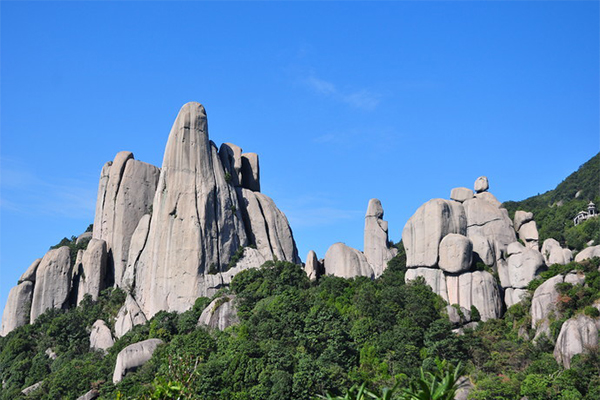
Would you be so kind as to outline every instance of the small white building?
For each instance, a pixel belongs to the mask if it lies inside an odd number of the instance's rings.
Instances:
[[[587,211],[580,211],[574,219],[573,218],[574,225],[577,225],[582,222],[590,218],[597,217],[598,215],[595,204],[594,203],[590,201]]]

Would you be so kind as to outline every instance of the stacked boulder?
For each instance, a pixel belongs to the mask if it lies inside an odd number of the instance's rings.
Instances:
[[[421,206],[409,220],[403,229],[403,242],[406,250],[408,271],[405,276],[407,282],[421,276],[432,289],[450,304],[456,304],[466,309],[476,306],[483,320],[500,317],[504,307],[502,293],[507,306],[515,303],[528,283],[539,273],[544,264],[541,256],[537,250],[516,248],[512,261],[508,250],[517,243],[517,234],[506,209],[502,208],[500,203],[489,191],[489,180],[482,176],[476,180],[473,191],[467,188],[456,188],[451,191],[450,200],[433,199]],[[525,237],[537,240],[537,236],[524,232]],[[500,286],[494,276],[495,271],[500,276]],[[538,253],[539,257],[527,252],[527,250]]]

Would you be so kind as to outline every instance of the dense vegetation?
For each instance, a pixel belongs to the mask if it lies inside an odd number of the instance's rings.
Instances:
[[[600,219],[591,219],[576,227],[573,224],[573,219],[579,211],[587,210],[588,202],[593,201],[600,209],[600,152],[562,182],[554,189],[543,194],[531,197],[520,202],[508,201],[503,204],[512,217],[517,210],[533,212],[538,228],[541,243],[548,238],[553,238],[559,241],[562,246],[567,246],[574,250],[581,250],[590,239],[594,240],[596,244],[600,243]]]

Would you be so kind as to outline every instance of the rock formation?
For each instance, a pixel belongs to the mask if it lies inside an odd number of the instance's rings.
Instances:
[[[131,330],[134,326],[146,323],[147,319],[143,312],[136,301],[131,295],[127,295],[126,301],[118,313],[116,319],[114,328],[117,339],[121,337]]]
[[[310,280],[315,281],[322,273],[323,268],[317,257],[316,253],[312,250],[310,250],[306,257],[306,262],[304,268],[305,271]]]
[[[242,153],[242,187],[243,187],[252,191],[260,192],[260,176],[259,159],[257,153]]]
[[[206,326],[212,329],[216,329],[223,330],[232,325],[239,323],[239,319],[237,315],[237,309],[235,306],[235,296],[231,295],[229,296],[222,296],[212,301],[203,311],[198,320],[198,325]]]
[[[90,336],[90,349],[104,351],[102,352],[106,353],[108,349],[114,345],[114,340],[111,333],[110,329],[103,320],[97,320],[92,326]]]
[[[70,252],[68,247],[64,246],[50,251],[43,257],[37,269],[32,299],[30,319],[32,323],[36,318],[49,308],[67,308],[71,287],[72,271],[70,257]]]
[[[397,249],[391,247],[388,238],[388,222],[383,220],[384,212],[381,203],[378,199],[370,199],[365,217],[364,242],[364,254],[368,262],[371,266],[373,270],[375,278],[379,277],[383,272],[387,266],[387,262],[393,258],[397,253]]]
[[[474,184],[474,188],[476,193],[486,192],[489,188],[489,184],[488,179],[486,176],[482,176],[478,178],[477,178]]]
[[[575,257],[575,261],[579,262],[584,260],[586,259],[590,259],[596,257],[600,257],[600,245],[598,245],[594,246],[588,247],[579,252]]]
[[[26,281],[35,282],[35,278],[37,270],[38,267],[42,259],[38,258],[39,259],[36,259],[22,275],[19,280],[19,283]]]
[[[461,202],[461,203],[474,197],[474,194],[472,190],[467,188],[461,187],[452,189],[450,196],[450,199],[456,201]]]
[[[28,324],[30,320],[30,316],[29,312],[32,298],[34,284],[29,281],[24,281],[11,289],[8,296],[7,302],[5,306],[2,318],[2,324],[0,330],[0,336],[5,336],[12,330],[24,325]]]
[[[144,341],[132,344],[126,347],[118,354],[113,375],[113,383],[115,384],[121,381],[128,372],[134,371],[151,359],[152,355],[158,346],[164,342],[159,339],[149,339]]]
[[[352,278],[358,276],[374,277],[374,272],[363,253],[340,242],[338,242],[329,247],[326,253],[324,261],[325,269],[326,274],[346,278]]]
[[[441,241],[439,247],[439,266],[444,272],[451,273],[459,273],[468,271],[470,269],[472,262],[472,254],[473,246],[471,241],[465,236],[457,234],[447,234]]]
[[[101,292],[105,287],[105,282],[107,266],[107,248],[105,240],[91,239],[86,250],[84,251],[80,262],[76,262],[74,274],[78,282],[77,297],[77,305],[81,302],[85,294],[90,294],[93,300],[97,300]]]
[[[546,265],[550,266],[554,264],[559,264],[564,265],[572,261],[572,255],[570,250],[562,248],[557,240],[550,238],[545,240],[542,246],[541,253],[544,258]]]
[[[557,339],[554,351],[554,357],[558,363],[563,365],[566,368],[570,368],[571,359],[574,355],[582,353],[598,346],[598,334],[597,321],[594,319],[585,315],[580,314],[562,323],[561,330]]]

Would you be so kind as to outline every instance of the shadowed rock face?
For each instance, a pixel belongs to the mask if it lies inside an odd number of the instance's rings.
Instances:
[[[324,263],[326,272],[328,275],[332,275],[344,278],[352,278],[358,276],[374,277],[374,273],[365,256],[363,253],[353,248],[347,246],[343,243],[335,243],[327,250]]]
[[[70,252],[68,247],[64,246],[58,249],[51,250],[44,256],[37,269],[36,274],[36,280],[34,288],[31,309],[31,322],[35,321],[36,318],[49,308],[66,308],[71,288],[72,272],[70,261]]]
[[[368,262],[371,266],[374,272],[374,277],[379,277],[383,272],[387,266],[387,262],[393,258],[397,253],[397,249],[390,247],[388,237],[388,222],[383,220],[384,212],[381,203],[378,199],[370,199],[365,217],[364,242],[364,254]]]
[[[0,330],[0,336],[5,336],[13,330],[28,323],[30,319],[29,311],[29,307],[31,303],[34,283],[28,281],[24,281],[10,290],[7,302],[3,312],[1,329]]]
[[[232,325],[239,323],[239,319],[237,315],[237,309],[235,305],[235,296],[223,296],[212,301],[203,311],[198,320],[198,325],[208,326],[209,328],[223,330]]]
[[[152,355],[158,346],[164,342],[159,339],[149,339],[144,341],[132,344],[126,347],[118,354],[113,376],[113,383],[115,384],[121,381],[128,372],[133,371],[145,364],[145,363],[151,359]]]
[[[570,368],[570,363],[573,356],[597,347],[598,345],[598,330],[595,320],[585,315],[581,314],[570,319],[563,323],[561,330],[557,339],[554,351],[554,356],[557,362],[566,368]]]
[[[97,239],[92,239],[89,243],[87,248],[83,254],[80,265],[75,264],[75,268],[81,269],[75,273],[79,273],[79,286],[77,292],[77,305],[83,300],[85,294],[90,294],[93,300],[97,300],[101,291],[105,288],[105,284],[107,257],[107,247],[105,241]]]

